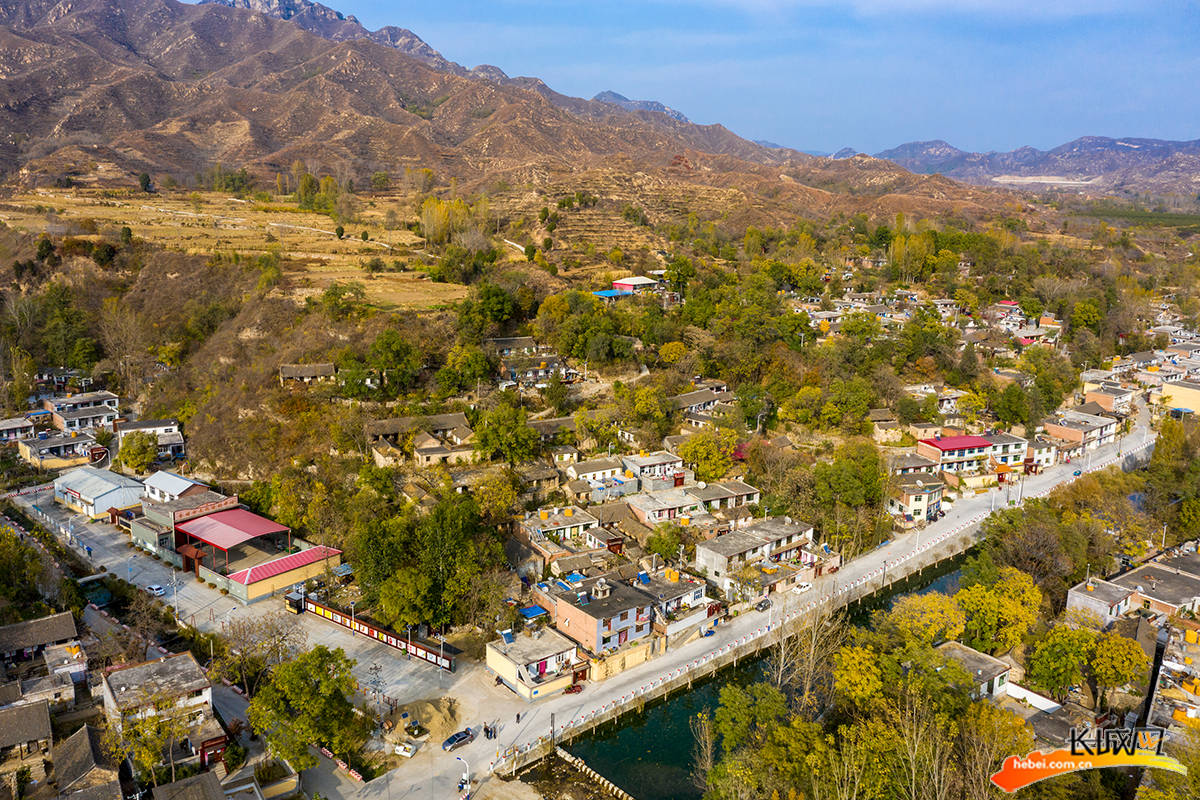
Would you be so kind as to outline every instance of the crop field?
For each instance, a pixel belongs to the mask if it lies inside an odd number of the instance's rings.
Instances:
[[[413,253],[423,245],[420,237],[405,228],[387,230],[381,223],[389,204],[401,212],[403,199],[381,200],[364,210],[362,222],[346,224],[345,237],[338,240],[331,218],[281,203],[263,203],[219,193],[160,192],[152,194],[63,189],[32,191],[14,195],[0,206],[0,222],[22,230],[63,235],[114,234],[123,226],[129,226],[135,236],[165,248],[196,254],[236,252],[249,257],[273,251],[285,257],[285,268],[298,297],[317,293],[336,282],[359,281],[366,289],[368,302],[384,308],[420,309],[444,305],[467,295],[466,286],[428,281]],[[380,258],[390,270],[397,261],[403,271],[368,273],[363,266],[372,258]]]

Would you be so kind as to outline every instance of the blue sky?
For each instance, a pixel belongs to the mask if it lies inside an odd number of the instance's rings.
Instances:
[[[512,75],[536,75],[559,92],[586,97],[608,88],[632,98],[660,100],[702,123],[720,122],[741,135],[804,149],[833,151],[847,145],[870,153],[908,141],[940,138],[966,150],[1008,150],[1025,145],[1048,148],[1085,134],[1180,139],[1200,139],[1200,9],[1194,0],[1176,2],[1105,0],[822,0],[601,0],[589,3],[543,0],[442,1],[400,4],[383,0],[324,0],[373,29],[389,24],[410,28],[447,57],[469,66],[490,62]]]

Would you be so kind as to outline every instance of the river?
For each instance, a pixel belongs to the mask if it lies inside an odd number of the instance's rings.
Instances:
[[[711,711],[716,707],[720,690],[725,685],[747,685],[763,678],[763,661],[754,659],[725,670],[694,686],[646,707],[642,713],[631,712],[616,723],[603,726],[566,745],[568,751],[584,760],[591,768],[639,800],[699,800],[703,793],[692,781],[693,739],[688,720],[701,711]],[[873,610],[890,607],[897,598],[907,594],[937,591],[952,593],[957,591],[961,573],[961,564],[968,554],[963,554],[891,588],[887,593],[873,596],[851,610],[851,621],[866,625]]]

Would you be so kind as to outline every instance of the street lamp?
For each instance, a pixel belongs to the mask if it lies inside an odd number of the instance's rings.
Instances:
[[[352,635],[355,631],[355,621],[354,617],[356,601],[353,600],[349,603],[351,611],[351,625]]]
[[[468,762],[460,756],[456,756],[456,760],[461,761],[464,765],[465,772],[464,773],[464,780],[466,791],[466,797],[469,800],[471,793],[470,770]]]

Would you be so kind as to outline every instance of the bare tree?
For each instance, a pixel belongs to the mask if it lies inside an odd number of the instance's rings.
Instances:
[[[248,696],[253,696],[265,675],[274,667],[290,659],[306,645],[308,635],[296,617],[281,611],[256,616],[238,617],[226,623],[223,632],[228,644],[226,651],[217,658],[212,668],[216,676],[240,682],[246,690]]]
[[[951,738],[953,734],[953,724],[937,711],[935,704],[928,698],[909,687],[904,688],[895,706],[888,710],[889,723],[907,745],[893,754],[899,773],[903,800],[947,800],[956,787],[958,777]]]
[[[113,360],[117,372],[127,391],[135,389],[135,382],[140,377],[147,358],[145,328],[142,317],[131,309],[122,306],[117,298],[110,298],[104,302],[100,317],[99,331],[105,350]]]
[[[773,685],[790,693],[793,697],[795,710],[806,719],[816,719],[827,707],[832,691],[832,670],[833,656],[842,644],[845,632],[844,618],[829,601],[825,600],[803,616],[780,626],[766,659],[768,676]]]
[[[701,712],[689,719],[689,725],[694,739],[693,752],[693,767],[692,780],[697,789],[703,791],[708,788],[708,775],[715,765],[716,761],[716,736],[712,717],[706,712]]]

